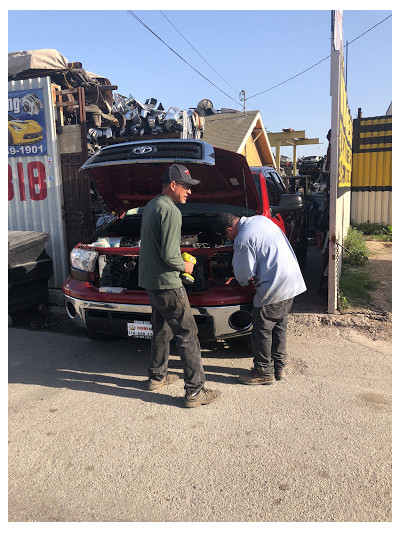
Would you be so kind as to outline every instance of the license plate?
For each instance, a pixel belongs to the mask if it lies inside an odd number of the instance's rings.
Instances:
[[[129,337],[142,338],[152,338],[152,326],[150,322],[144,321],[136,321],[127,324],[127,331]]]

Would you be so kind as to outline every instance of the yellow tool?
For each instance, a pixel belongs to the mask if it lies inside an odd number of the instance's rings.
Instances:
[[[194,283],[194,278],[191,274],[185,273],[184,272],[180,274],[180,276],[184,284],[191,285]],[[186,252],[182,252],[182,259],[186,262],[192,262],[195,266],[197,261],[195,257]]]

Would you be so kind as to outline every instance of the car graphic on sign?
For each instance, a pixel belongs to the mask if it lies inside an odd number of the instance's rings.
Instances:
[[[20,120],[10,114],[8,116],[8,142],[9,146],[33,143],[43,140],[43,130],[39,123],[33,120]]]

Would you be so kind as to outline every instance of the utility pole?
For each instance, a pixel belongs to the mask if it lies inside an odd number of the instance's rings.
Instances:
[[[241,101],[244,101],[243,107],[243,111],[245,115],[246,113],[246,92],[247,91],[243,90],[239,93],[239,97]]]

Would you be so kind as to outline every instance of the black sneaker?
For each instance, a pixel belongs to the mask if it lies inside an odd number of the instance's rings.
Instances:
[[[281,369],[283,370],[276,370],[275,373],[275,378],[278,382],[278,380],[282,380],[284,379],[286,375],[285,370]]]
[[[268,375],[259,373],[257,369],[254,368],[246,374],[242,374],[237,377],[238,381],[243,384],[248,385],[269,385],[274,383],[275,379],[274,375]]]
[[[149,391],[153,391],[161,388],[162,387],[169,385],[179,380],[179,376],[175,374],[169,374],[169,373],[161,380],[157,380],[150,378],[149,379],[147,383],[147,387]]]
[[[214,390],[203,388],[196,393],[192,395],[187,393],[184,399],[184,406],[190,408],[199,406],[209,404],[217,400],[221,396],[221,392],[218,390]]]

